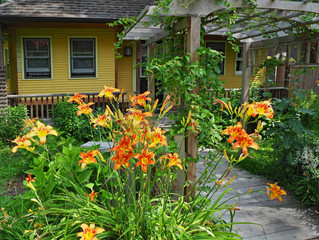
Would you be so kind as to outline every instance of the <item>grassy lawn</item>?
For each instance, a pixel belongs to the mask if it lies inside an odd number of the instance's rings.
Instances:
[[[3,146],[1,150],[0,151],[0,167],[1,165],[0,172],[0,193],[1,195],[9,190],[12,191],[16,187],[20,187],[22,186],[22,182],[24,175],[24,171],[26,171],[28,167],[28,163],[25,157],[20,153],[11,153],[11,149],[7,146]],[[12,189],[7,189],[9,188],[14,188]]]

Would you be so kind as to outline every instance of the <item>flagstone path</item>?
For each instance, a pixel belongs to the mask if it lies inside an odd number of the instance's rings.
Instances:
[[[240,194],[247,193],[252,186],[253,192],[240,197],[240,202],[237,197],[226,203],[233,204],[238,203],[237,207],[241,210],[236,211],[235,218],[235,222],[250,222],[262,225],[263,227],[253,224],[235,225],[235,230],[242,236],[244,240],[288,240],[293,239],[302,240],[319,239],[319,211],[301,208],[300,203],[293,199],[292,196],[283,196],[283,201],[281,204],[277,198],[272,201],[265,195],[265,190],[268,180],[258,175],[251,174],[244,170],[235,167],[226,179],[230,180],[235,173],[237,178],[227,187],[233,188]],[[215,172],[218,178],[228,166],[226,159],[220,163]],[[202,159],[197,165],[197,177],[207,167]],[[215,201],[226,188],[223,188],[223,190],[219,190],[211,199]],[[224,199],[236,195],[232,190],[226,194]],[[208,149],[200,152],[203,158],[208,155]],[[226,214],[223,219],[229,220],[229,216]],[[262,192],[256,192],[254,191],[264,191]]]

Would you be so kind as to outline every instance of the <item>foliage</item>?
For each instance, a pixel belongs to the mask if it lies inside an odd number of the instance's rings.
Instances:
[[[23,132],[22,128],[23,126],[23,121],[27,116],[27,110],[25,106],[23,105],[19,105],[15,107],[7,106],[9,107],[5,108],[0,110],[0,141],[1,141],[7,144],[10,139],[14,139],[16,135],[21,135]]]
[[[293,191],[296,197],[301,200],[307,205],[314,205],[318,204],[319,195],[318,192],[318,176],[319,170],[317,166],[317,150],[319,146],[318,137],[318,120],[319,116],[318,101],[318,96],[310,91],[300,95],[298,90],[297,97],[290,99],[275,99],[274,103],[274,109],[276,113],[276,118],[267,121],[262,132],[263,138],[259,143],[263,149],[261,152],[256,151],[252,151],[251,158],[241,163],[241,166],[254,173],[261,174],[271,179],[282,182],[289,190]]]
[[[62,102],[57,102],[54,106],[52,113],[52,119],[55,126],[61,131],[68,135],[66,136],[71,136],[81,141],[86,141],[91,138],[98,138],[96,130],[90,127],[90,122],[86,121],[88,120],[87,116],[82,115],[82,116],[77,117],[77,110],[78,112],[77,106],[70,102],[64,101]],[[101,109],[96,109],[95,114],[100,113]]]
[[[84,150],[63,139],[56,139],[58,134],[54,129],[39,122],[27,120],[29,134],[15,140],[16,145],[11,151],[23,150],[34,154],[33,162],[24,183],[30,190],[21,197],[25,200],[30,199],[29,213],[25,213],[27,208],[19,201],[21,213],[13,213],[12,204],[6,207],[0,217],[0,236],[6,238],[19,237],[49,239],[73,239],[89,232],[102,239],[208,239],[214,236],[220,239],[241,239],[239,235],[232,232],[233,218],[236,208],[225,201],[224,196],[233,189],[229,188],[223,192],[219,198],[212,203],[210,199],[219,187],[230,185],[234,178],[227,180],[228,175],[234,165],[248,156],[246,146],[239,144],[244,139],[250,142],[248,147],[256,147],[252,138],[242,128],[232,147],[244,152],[239,158],[225,155],[231,165],[218,179],[214,174],[215,167],[206,169],[204,174],[197,181],[198,191],[192,201],[186,201],[189,196],[181,195],[174,190],[173,186],[177,176],[177,168],[184,170],[187,164],[186,159],[180,159],[178,154],[166,148],[167,140],[162,129],[154,126],[151,120],[158,102],[151,103],[147,92],[131,98],[132,106],[125,115],[118,109],[107,108],[103,115],[94,116],[90,107],[81,100],[82,96],[78,94],[71,99],[79,104],[82,114],[86,114],[92,125],[99,130],[110,129],[114,144],[110,152],[100,153],[96,147]],[[185,138],[197,129],[190,112],[187,118],[182,119]],[[228,103],[227,107],[231,115],[242,118],[245,111],[256,106],[247,104],[233,109]],[[159,111],[159,118],[163,117],[170,109],[167,105],[169,97],[167,97]],[[231,222],[225,222],[222,217],[225,212],[231,212]],[[279,188],[275,183],[269,191],[273,191],[271,197],[281,199],[280,195],[275,195],[275,188]],[[110,91],[101,91],[109,97],[114,97]],[[216,162],[220,161],[221,157],[215,154]],[[224,130],[224,134],[229,134],[230,127]],[[17,235],[12,230],[6,231],[13,225]],[[258,114],[252,109],[251,116]],[[212,182],[211,187],[205,186],[208,182]],[[205,198],[201,192],[205,190]],[[188,186],[186,181],[183,186]]]
[[[0,195],[1,193],[6,191],[7,186],[8,182],[9,182],[15,178],[13,177],[21,176],[26,169],[27,171],[28,164],[28,160],[24,155],[20,153],[15,155],[12,154],[10,148],[4,144],[0,142],[0,166],[1,164],[0,173],[1,178],[0,181]]]
[[[175,129],[171,130],[176,132],[171,134],[173,135],[181,130],[181,125],[178,124],[182,118],[187,116],[188,112],[184,110],[184,106],[189,106],[193,111],[193,116],[197,123],[199,132],[201,132],[199,140],[201,145],[208,146],[215,145],[219,140],[221,130],[216,124],[218,121],[211,112],[212,100],[208,98],[207,89],[210,89],[214,94],[222,92],[225,92],[221,82],[218,78],[220,72],[219,63],[223,57],[221,53],[209,48],[201,47],[197,49],[197,53],[200,57],[200,61],[190,62],[192,56],[188,54],[181,56],[177,56],[173,57],[169,54],[160,55],[158,58],[154,58],[147,63],[146,67],[148,74],[157,79],[161,87],[162,93],[171,93],[174,104],[179,104],[178,113],[172,116],[176,123]],[[174,55],[176,48],[173,48],[170,52]],[[208,131],[207,126],[211,126]],[[168,43],[168,46],[173,46]]]

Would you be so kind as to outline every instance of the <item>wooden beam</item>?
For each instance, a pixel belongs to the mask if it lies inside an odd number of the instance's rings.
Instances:
[[[222,4],[218,4],[219,0],[200,0],[194,1],[189,4],[187,8],[184,7],[182,2],[178,0],[173,0],[171,4],[169,16],[189,17],[192,16],[201,17],[205,17],[214,12],[226,9],[226,6]],[[319,8],[317,3],[313,3],[307,2],[307,3],[291,1],[269,0],[256,0],[255,4],[257,9],[271,9],[278,10],[297,11],[310,12],[319,14]],[[232,2],[232,6],[236,8],[250,8],[249,4],[244,0],[237,0]]]
[[[199,56],[196,51],[200,44],[201,22],[201,18],[197,17],[191,17],[188,19],[189,23],[187,37],[187,52],[191,54],[190,63],[193,63],[199,60]],[[195,191],[194,187],[196,180],[196,162],[190,162],[187,171],[187,180],[190,181],[190,185],[186,189],[186,194],[190,193],[189,194],[190,198],[195,196]],[[187,155],[195,159],[197,158],[198,145],[197,144],[197,133],[192,133],[186,140]],[[198,89],[193,89],[192,92],[197,95]]]
[[[290,25],[286,27],[280,28],[276,28],[276,29],[264,32],[256,33],[258,34],[249,35],[245,37],[237,38],[238,41],[251,38],[261,36],[265,34],[269,34],[273,33],[288,30],[297,27],[308,25],[315,24],[319,22],[319,21],[318,17],[317,19],[311,21],[301,22],[296,25]],[[318,3],[318,7],[319,9],[319,5]]]
[[[317,51],[316,62],[318,65],[319,61],[319,39],[317,39]]]
[[[249,84],[251,69],[251,67],[249,67],[249,53],[251,42],[245,42],[243,46],[243,68],[242,75],[241,94],[241,104],[248,102],[249,98]]]

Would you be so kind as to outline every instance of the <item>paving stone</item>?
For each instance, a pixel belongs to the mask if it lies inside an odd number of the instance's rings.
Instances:
[[[316,239],[319,235],[319,213],[314,210],[301,208],[301,204],[290,196],[283,196],[283,202],[281,203],[276,198],[273,202],[265,193],[265,188],[270,181],[258,175],[251,174],[244,170],[235,167],[227,178],[228,182],[236,173],[236,179],[227,187],[235,189],[235,191],[231,191],[225,194],[223,201],[227,198],[231,198],[237,195],[247,193],[252,186],[254,188],[252,193],[240,196],[240,200],[236,197],[226,203],[235,205],[238,201],[237,207],[241,210],[235,212],[234,222],[250,222],[256,224],[235,224],[234,229],[242,236],[244,240],[262,240],[266,239],[273,240],[285,240],[296,239],[300,240],[311,239]],[[208,155],[208,149],[199,153],[203,156],[201,161],[197,165],[197,176],[199,177],[201,173],[205,171],[206,166],[203,159]],[[220,177],[228,166],[228,162],[224,159],[216,169],[214,173],[216,177]],[[216,194],[210,198],[214,201],[228,188],[225,187],[221,190],[217,190]],[[226,211],[223,215],[224,220],[229,221],[230,217]],[[206,184],[206,186],[213,186],[215,182]],[[253,192],[255,191],[262,191],[260,192]],[[261,224],[263,228],[259,226]]]

